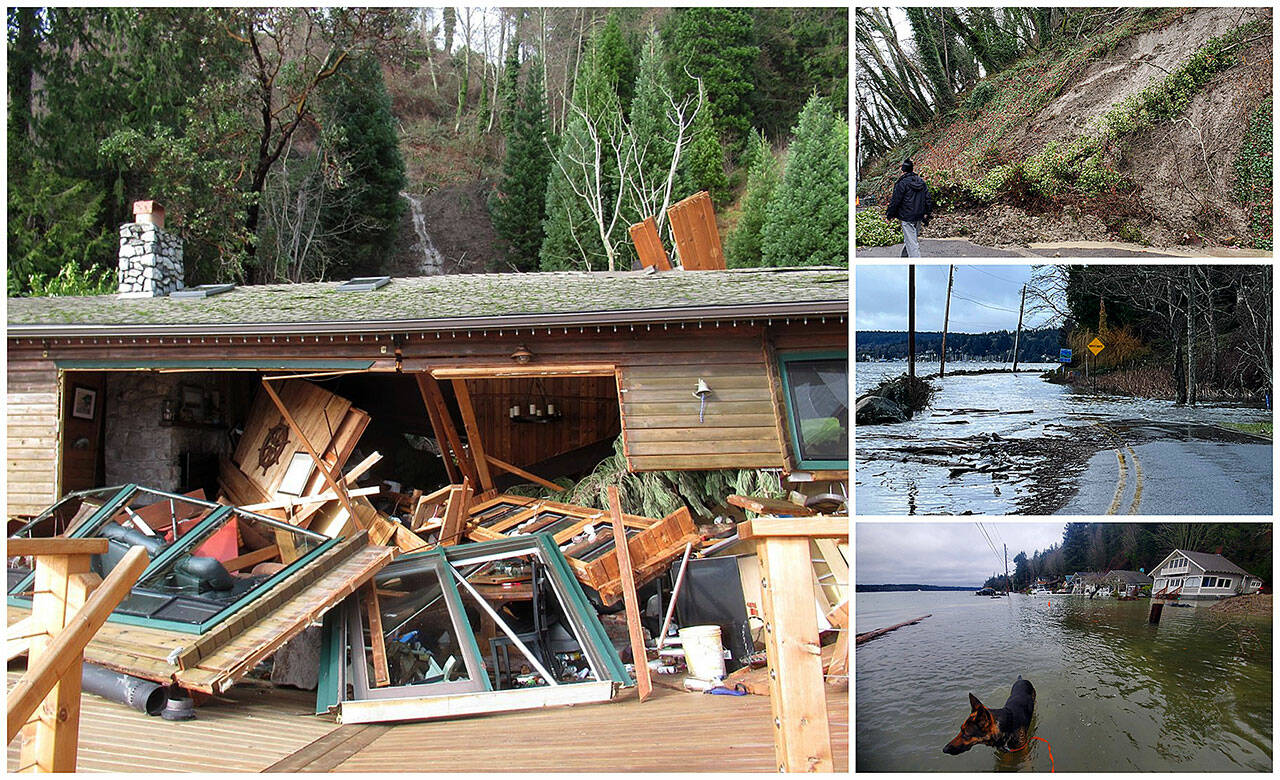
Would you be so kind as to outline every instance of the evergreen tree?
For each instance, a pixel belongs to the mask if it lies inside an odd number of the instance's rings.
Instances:
[[[605,25],[596,36],[596,45],[595,66],[599,78],[604,82],[610,84],[617,94],[621,110],[625,116],[629,112],[634,94],[636,78],[636,56],[631,43],[621,29],[618,11],[609,14]]]
[[[538,270],[539,251],[544,240],[543,223],[546,215],[547,189],[551,165],[546,107],[539,63],[533,62],[529,69],[522,98],[516,107],[508,137],[501,184],[488,205],[496,230],[507,246],[507,264],[523,271]]]
[[[519,58],[519,41],[513,37],[506,58],[499,88],[500,111],[499,118],[499,128],[504,138],[509,138],[512,134],[519,101],[519,77],[521,68]]]
[[[620,242],[616,235],[625,229],[612,206],[616,203],[620,185],[618,165],[613,150],[620,143],[623,124],[618,95],[609,73],[601,65],[598,35],[583,62],[571,102],[570,118],[562,135],[549,178],[544,226],[545,236],[540,252],[540,269],[545,270],[601,270],[617,264]]]
[[[675,130],[667,116],[671,88],[666,66],[665,48],[656,31],[651,29],[642,48],[630,114],[630,129],[638,149],[639,175],[647,188],[654,188],[668,176],[671,160],[675,145]],[[652,214],[634,214],[631,221],[637,221]]]
[[[680,85],[684,94],[696,94],[696,79],[700,79],[710,105],[715,127],[734,156],[742,146],[752,125],[749,101],[754,88],[754,75],[759,49],[754,40],[752,15],[746,8],[697,7],[676,10],[672,15],[672,55],[670,66],[674,83]]]
[[[732,267],[760,266],[762,261],[762,230],[766,219],[768,207],[780,182],[779,167],[771,146],[762,133],[754,132],[748,151],[749,166],[746,187],[742,202],[741,213],[734,231],[729,235],[726,250],[727,264]]]
[[[708,107],[705,103],[695,117],[691,129],[691,139],[681,158],[678,175],[677,198],[687,197],[702,189],[708,191],[716,205],[722,206],[728,201],[729,185],[725,170],[724,154]]]
[[[826,100],[814,95],[801,111],[788,154],[781,187],[769,203],[762,233],[762,264],[770,266],[817,265],[848,265],[848,124],[835,114]]]
[[[323,212],[322,220],[333,238],[332,256],[339,259],[333,270],[341,273],[355,269],[370,274],[382,267],[387,251],[395,240],[406,207],[400,192],[406,185],[405,166],[399,150],[399,139],[379,61],[371,55],[363,55],[347,61],[344,74],[325,85],[321,114],[324,128],[322,146],[339,167],[340,178],[333,182],[334,195]]]

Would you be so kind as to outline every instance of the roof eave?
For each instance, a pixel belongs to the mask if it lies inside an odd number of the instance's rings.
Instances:
[[[335,321],[275,323],[114,324],[94,323],[40,324],[8,324],[7,334],[10,339],[71,337],[292,335],[405,333],[550,327],[579,327],[632,324],[662,324],[680,322],[768,321],[776,318],[848,316],[849,300],[836,300],[608,311],[393,320]]]

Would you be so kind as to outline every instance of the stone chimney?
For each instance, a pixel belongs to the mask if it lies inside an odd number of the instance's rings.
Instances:
[[[165,296],[184,287],[183,249],[181,239],[164,230],[164,207],[156,201],[138,201],[133,204],[135,222],[121,225],[118,274],[118,291],[122,297],[154,297]]]

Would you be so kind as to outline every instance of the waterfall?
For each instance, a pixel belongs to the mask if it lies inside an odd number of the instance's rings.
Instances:
[[[414,231],[418,239],[412,248],[422,256],[418,268],[420,275],[439,275],[443,273],[444,257],[434,244],[427,230],[422,198],[413,196],[405,191],[399,194],[410,203]]]

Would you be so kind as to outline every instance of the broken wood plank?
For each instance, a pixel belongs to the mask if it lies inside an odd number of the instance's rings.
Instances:
[[[281,549],[277,543],[269,546],[250,552],[228,560],[223,563],[228,572],[235,572],[281,556]]]
[[[911,620],[902,622],[891,626],[861,633],[856,635],[855,644],[858,645],[879,637],[890,632],[906,626],[913,625],[931,616],[931,613]]]
[[[453,379],[452,383],[455,395],[467,434],[467,442],[478,477],[478,488],[483,491],[495,489],[492,480],[480,435],[480,429],[465,379]]]
[[[613,697],[615,682],[603,681],[443,696],[395,699],[376,699],[345,701],[341,703],[338,721],[344,724],[462,717],[467,715],[535,709],[547,707],[606,701]]]
[[[661,240],[654,217],[650,216],[640,222],[629,226],[629,234],[636,248],[638,257],[642,267],[648,268],[652,267],[659,271],[670,271],[672,268]]]
[[[711,199],[707,191],[701,191],[669,207],[667,211],[682,267],[686,270],[724,270],[726,266]]]
[[[258,512],[269,509],[283,509],[315,503],[323,503],[341,499],[338,495],[331,491],[312,495],[292,496],[285,494],[278,494],[276,498],[271,501],[239,507],[245,511]],[[381,485],[344,491],[348,497],[375,495],[381,493]]]
[[[726,499],[729,504],[761,515],[784,516],[811,516],[817,514],[813,510],[786,500],[780,499],[753,497],[731,494]]]
[[[390,684],[385,641],[378,595],[374,584],[370,582],[363,587],[363,598],[365,613],[368,617],[375,687],[384,687]]]
[[[439,542],[440,546],[450,546],[455,545],[460,541],[469,517],[468,512],[472,497],[472,489],[469,482],[464,480],[464,484],[451,488],[446,510],[444,521],[441,529]]]
[[[486,455],[486,460],[492,465],[500,469],[557,492],[565,492],[567,488],[513,465],[498,459],[490,455]]]
[[[644,701],[652,694],[652,684],[645,645],[633,570],[621,510],[617,487],[610,484],[607,489],[615,551],[620,572],[620,586],[624,602],[639,700]]]

